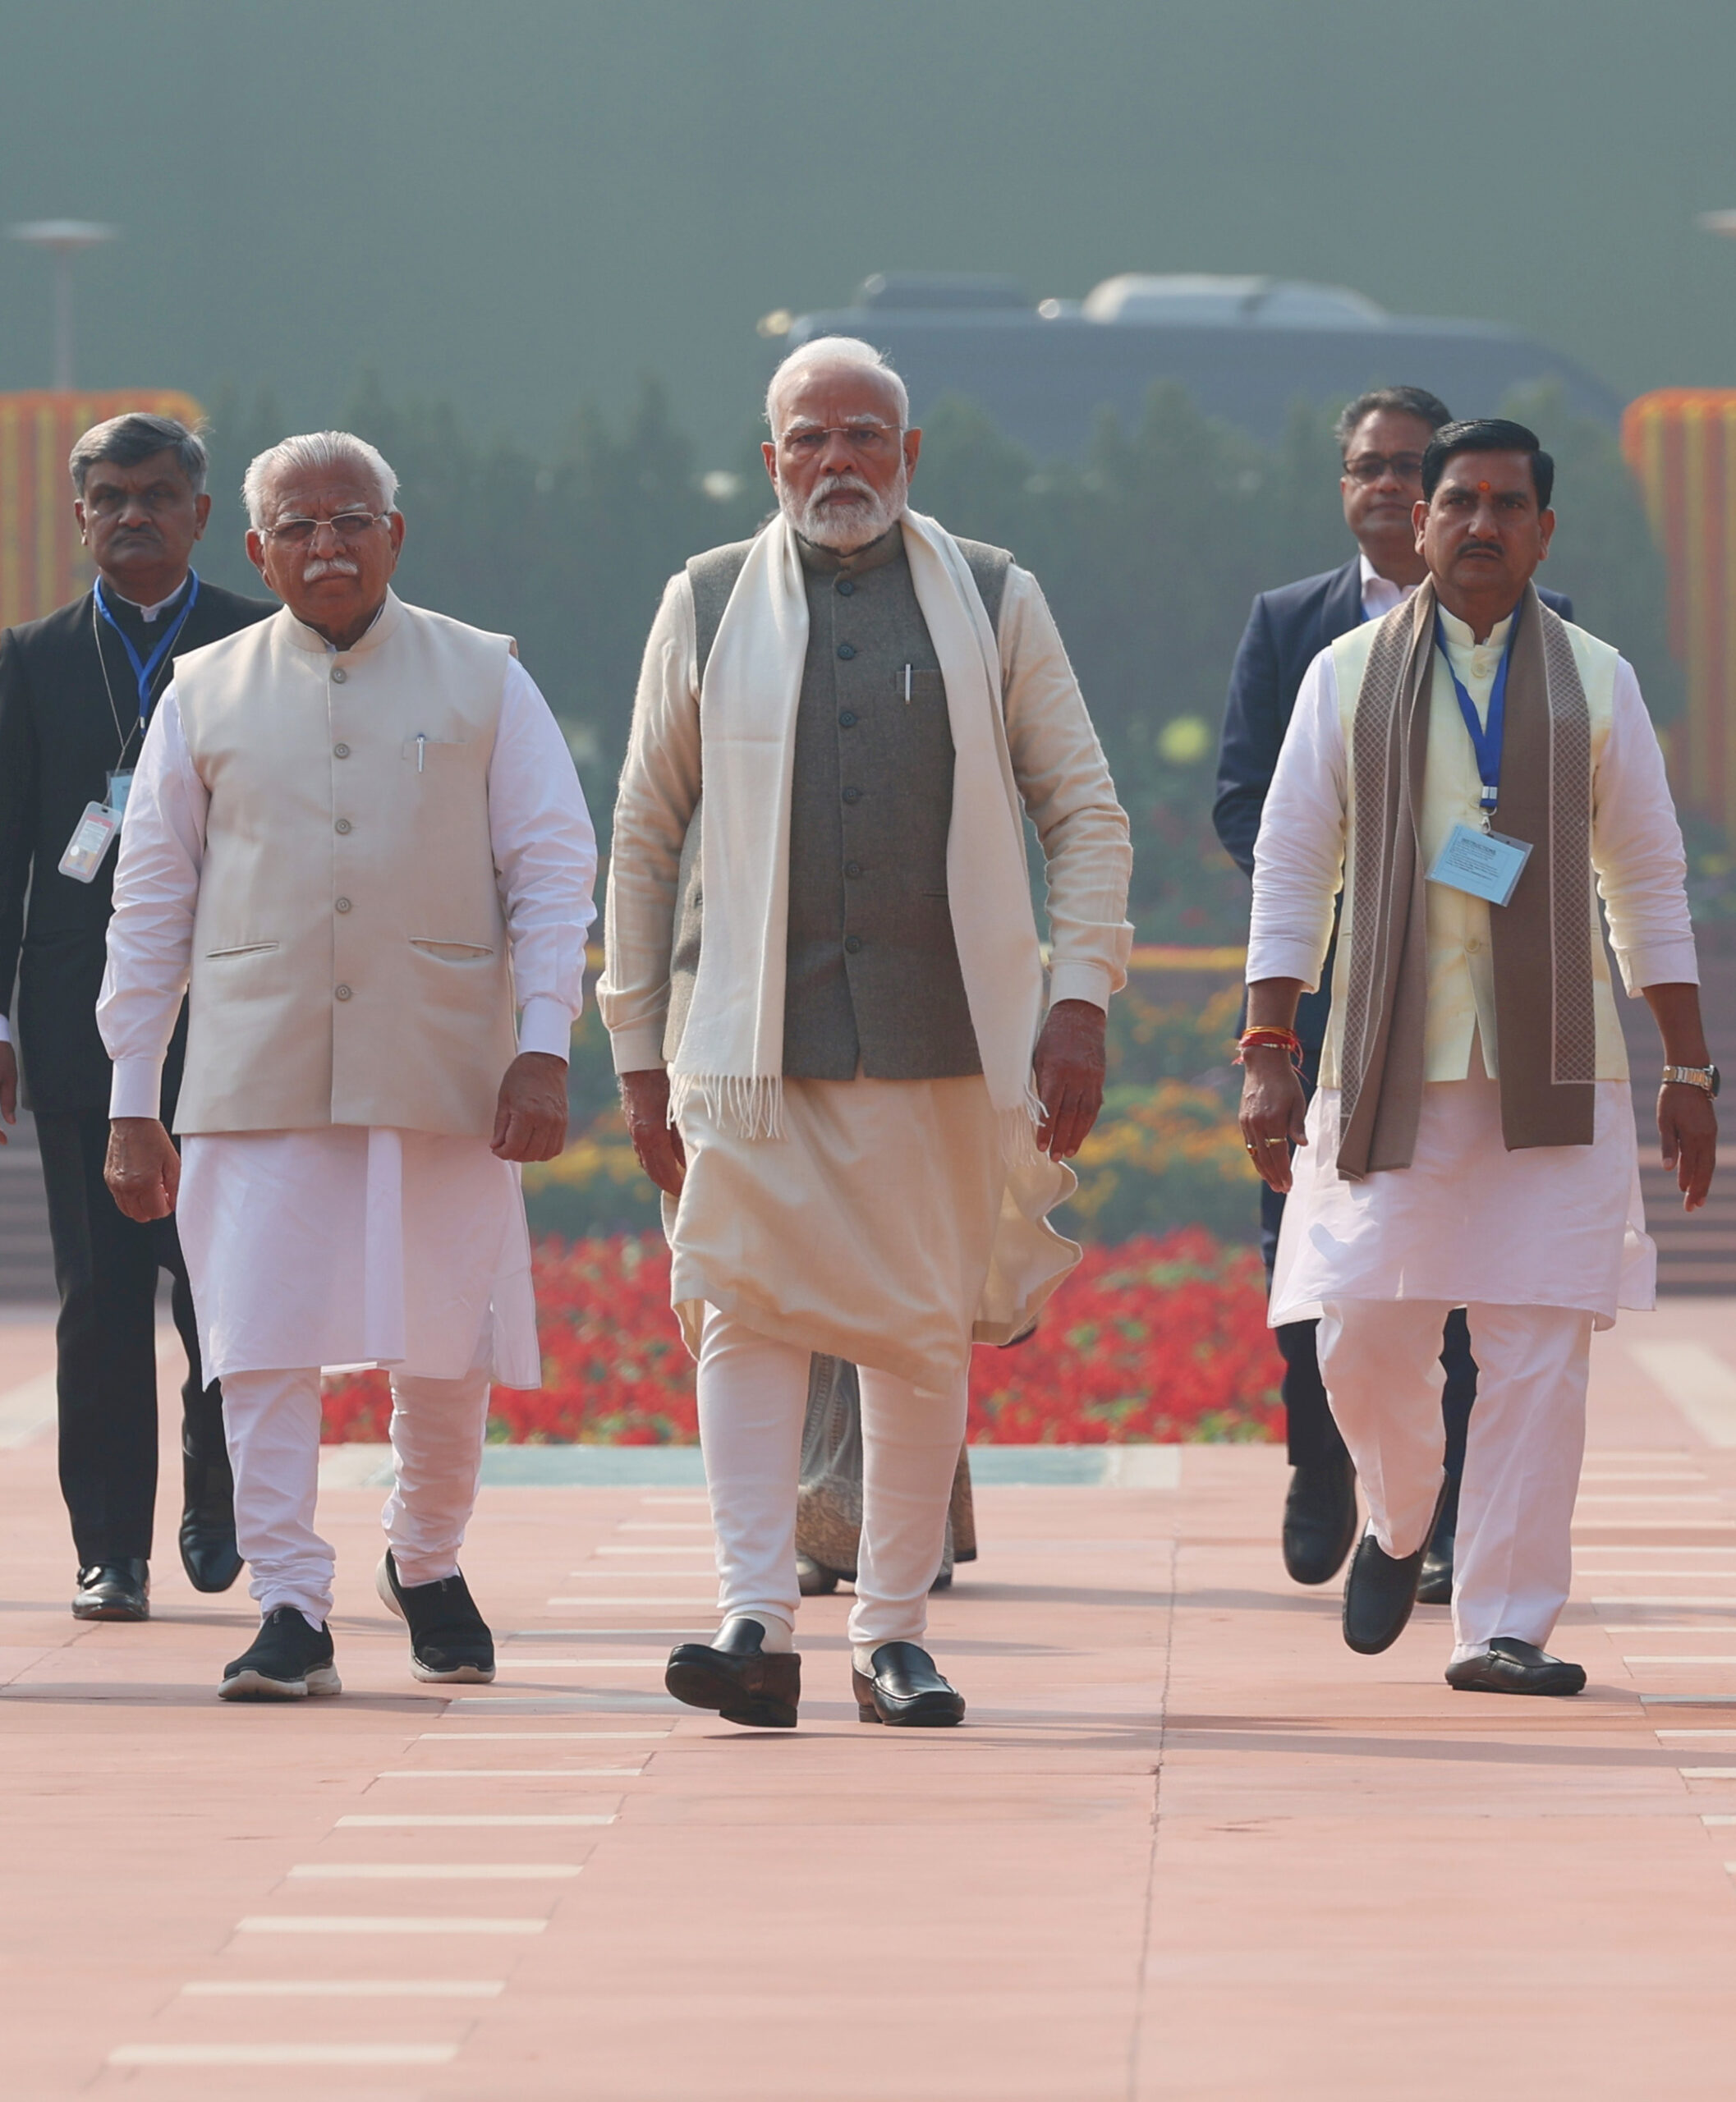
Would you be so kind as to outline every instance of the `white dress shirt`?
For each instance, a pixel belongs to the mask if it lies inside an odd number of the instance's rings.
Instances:
[[[1366,553],[1359,554],[1362,603],[1365,620],[1380,619],[1414,595],[1417,585],[1399,585],[1375,571]]]

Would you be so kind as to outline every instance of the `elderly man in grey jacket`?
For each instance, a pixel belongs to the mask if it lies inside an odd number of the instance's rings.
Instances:
[[[669,584],[649,640],[614,821],[605,977],[599,994],[640,1161],[664,1193],[676,1307],[698,1362],[699,1413],[719,1544],[723,1625],[714,1641],[677,1648],[665,1682],[676,1697],[755,1727],[792,1725],[799,1693],[794,1527],[802,1418],[815,1352],[860,1366],[865,1449],[863,1526],[851,1631],[854,1691],[863,1721],[928,1726],[956,1723],[964,1704],[921,1645],[965,1420],[970,1346],[1022,1334],[1079,1252],[1046,1223],[1101,1104],[1105,1010],[1127,959],[1128,828],[1052,619],[1035,581],[1003,551],[956,539],[907,503],[921,445],[901,381],[866,344],[828,337],[793,353],[772,381],[765,455],[780,511],[754,540],[699,556]],[[1046,984],[1026,870],[1022,823],[1029,815],[1048,861],[1051,957]]]

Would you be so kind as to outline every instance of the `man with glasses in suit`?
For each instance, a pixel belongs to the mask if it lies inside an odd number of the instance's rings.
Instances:
[[[91,590],[59,612],[7,631],[0,645],[0,1143],[16,1116],[20,1072],[6,1010],[18,978],[18,1035],[40,1148],[61,1306],[57,1333],[60,1476],[79,1563],[72,1612],[80,1619],[146,1620],[158,1462],[155,1301],[159,1269],[172,1277],[172,1315],[187,1356],[183,1399],[184,1498],[179,1547],[187,1576],[200,1591],[223,1591],[240,1573],[219,1386],[202,1367],[186,1272],[172,1218],[144,1223],[123,1217],[103,1184],[112,1067],[95,1026],[116,859],[112,841],[148,724],[172,675],[174,658],[264,619],[273,605],[224,590],[197,576],[191,561],[209,514],[205,446],[177,420],[128,413],[85,431],[69,456],[76,519],[98,574]],[[162,1111],[172,1118],[185,1044],[184,1008],[163,1072]],[[74,850],[94,808],[117,819],[98,819],[82,853]]]

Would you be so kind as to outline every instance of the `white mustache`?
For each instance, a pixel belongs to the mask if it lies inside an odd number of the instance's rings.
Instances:
[[[359,565],[351,559],[339,556],[329,558],[313,558],[304,567],[303,582],[310,584],[329,575],[353,576],[359,574]]]
[[[860,478],[850,474],[840,474],[827,477],[816,484],[810,500],[811,504],[834,495],[847,493],[870,503],[876,502],[876,493],[871,486]]]

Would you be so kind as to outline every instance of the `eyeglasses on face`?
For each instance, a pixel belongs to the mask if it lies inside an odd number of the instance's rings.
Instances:
[[[388,515],[357,510],[342,512],[327,520],[295,516],[279,519],[272,525],[259,529],[262,537],[279,539],[292,547],[310,545],[322,528],[328,526],[338,539],[347,542],[359,541],[370,529]]]
[[[1402,483],[1420,485],[1422,466],[1422,455],[1413,452],[1398,453],[1389,456],[1371,452],[1345,459],[1343,470],[1348,477],[1362,486],[1373,486],[1389,475]]]
[[[902,434],[902,427],[866,420],[833,427],[802,426],[782,433],[778,444],[797,458],[820,458],[829,439],[838,437],[853,453],[869,457],[882,455],[896,444]]]

